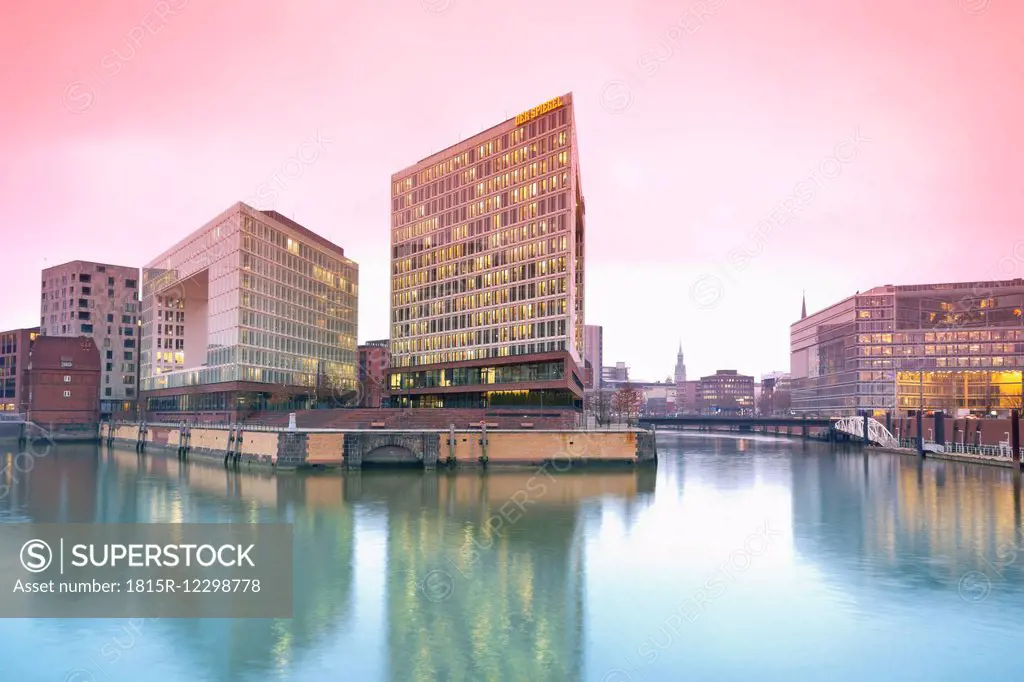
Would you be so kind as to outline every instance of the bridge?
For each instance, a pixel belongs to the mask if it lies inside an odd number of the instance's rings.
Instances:
[[[883,424],[870,417],[856,416],[837,418],[822,417],[808,418],[786,417],[715,416],[683,415],[674,417],[641,417],[638,421],[641,426],[682,429],[693,427],[710,430],[716,427],[736,427],[740,430],[753,430],[759,427],[784,427],[791,431],[795,426],[804,438],[808,437],[810,428],[828,429],[830,439],[834,439],[838,433],[848,438],[867,442],[884,447],[898,447],[898,441]]]
[[[639,417],[639,423],[655,427],[662,426],[698,426],[703,427],[726,426],[753,427],[757,426],[786,427],[811,427],[826,428],[831,427],[836,420],[832,418],[763,417],[739,416],[717,416],[682,415],[674,417]]]

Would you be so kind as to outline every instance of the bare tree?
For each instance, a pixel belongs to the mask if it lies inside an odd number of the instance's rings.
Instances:
[[[634,425],[643,402],[643,391],[634,387],[630,383],[626,383],[617,390],[613,399],[613,409],[620,417],[624,417],[630,426]]]
[[[598,426],[603,426],[609,424],[612,412],[613,392],[607,389],[596,389],[588,392],[585,396],[586,406],[586,411],[594,416]]]

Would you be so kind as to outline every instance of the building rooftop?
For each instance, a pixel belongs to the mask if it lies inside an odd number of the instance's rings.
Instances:
[[[131,270],[136,272],[140,269],[135,266],[126,266],[108,263],[97,262],[82,260],[73,260],[60,264],[47,267],[42,270],[44,273],[50,270],[58,269],[77,264],[99,266],[106,268],[113,268],[127,270]]]
[[[404,178],[409,175],[452,155],[462,152],[476,146],[483,141],[477,138],[490,138],[498,128],[515,121],[516,116],[512,116],[490,127],[419,160],[414,164],[397,172],[392,175],[392,183]],[[563,98],[563,106],[570,107],[572,103],[572,91],[559,96],[555,96],[534,106],[538,106],[559,97]],[[532,107],[525,111],[530,111]]]
[[[819,310],[813,312],[792,323],[791,327],[801,324],[805,320],[842,305],[859,296],[874,296],[897,293],[919,293],[964,290],[968,290],[978,295],[989,293],[992,289],[1017,287],[1024,290],[1024,279],[1018,278],[1009,280],[989,280],[957,282],[899,285],[885,284],[863,292],[859,291]]]
[[[289,218],[273,210],[259,210],[248,207],[252,210],[270,218],[293,230],[321,246],[329,249],[344,257],[344,249],[340,246],[319,235]]]

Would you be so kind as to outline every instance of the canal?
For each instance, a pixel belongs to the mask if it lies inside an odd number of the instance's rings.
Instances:
[[[91,446],[63,446],[33,460],[31,471],[5,478],[0,523],[49,522],[286,522],[294,525],[294,617],[289,620],[0,620],[1,679],[34,682],[207,681],[540,680],[612,682],[746,679],[800,681],[1017,679],[1021,676],[1020,647],[1024,633],[1024,590],[1021,480],[1009,469],[880,454],[763,436],[660,434],[658,468],[559,473],[552,471],[459,472],[245,473],[153,454]],[[0,453],[9,464],[17,451],[9,443]]]

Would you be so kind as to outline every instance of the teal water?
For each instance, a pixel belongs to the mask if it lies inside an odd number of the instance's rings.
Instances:
[[[67,446],[37,458],[0,501],[0,522],[288,522],[294,524],[294,617],[290,620],[0,620],[0,680],[71,682],[169,681],[578,680],[617,682],[740,679],[810,681],[1021,679],[1020,645],[1024,640],[1024,576],[1016,553],[1024,542],[1020,476],[1006,469],[830,449],[827,445],[780,439],[660,435],[658,469],[580,473],[389,473],[256,475],[120,449]],[[490,533],[487,521],[502,508],[507,520]]]

